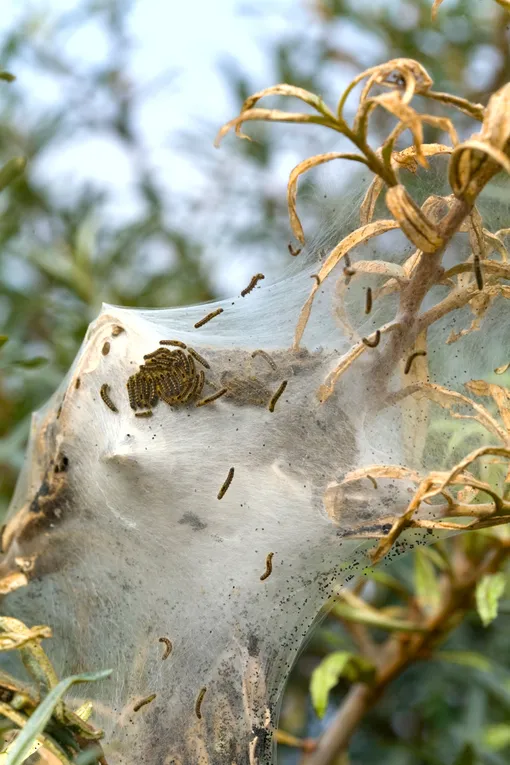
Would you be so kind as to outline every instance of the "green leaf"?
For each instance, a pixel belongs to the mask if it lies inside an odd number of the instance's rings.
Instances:
[[[312,673],[310,689],[313,705],[317,715],[321,718],[324,716],[327,706],[330,692],[337,684],[342,676],[353,682],[369,682],[374,678],[375,668],[370,662],[363,658],[346,651],[337,651],[326,657]]]
[[[486,575],[477,583],[476,592],[476,601],[478,613],[483,624],[486,628],[497,616],[498,610],[498,603],[505,589],[506,581],[506,577],[502,572],[496,574]]]
[[[0,170],[0,192],[4,189],[13,181],[24,172],[27,161],[25,157],[15,157],[7,162]]]
[[[440,651],[435,653],[435,658],[441,660],[460,665],[470,667],[485,672],[491,671],[493,668],[491,661],[483,655],[473,651]]]
[[[15,75],[11,74],[10,72],[4,71],[0,71],[0,80],[3,80],[8,82],[12,82],[16,79]]]
[[[105,679],[111,674],[112,670],[105,670],[93,673],[85,673],[69,677],[61,681],[53,688],[39,705],[10,747],[4,765],[21,765],[27,757],[37,738],[43,731],[50,719],[54,709],[63,696],[73,684],[95,681]]]
[[[30,369],[37,368],[44,365],[48,363],[48,359],[41,356],[37,356],[29,359],[17,359],[12,361],[12,364],[21,368]]]
[[[426,632],[428,628],[416,622],[406,621],[390,617],[374,609],[367,609],[355,608],[349,605],[342,603],[337,603],[332,609],[332,613],[343,619],[389,631],[414,632]]]
[[[449,563],[447,557],[438,549],[434,546],[435,547],[420,548],[420,553],[430,560],[439,570],[444,571],[449,570]]]
[[[0,335],[0,349],[8,340],[8,336],[6,335]]]
[[[453,765],[477,765],[477,761],[476,752],[473,745],[470,743],[466,743],[463,747],[455,759]]]
[[[507,747],[510,746],[510,725],[503,723],[487,726],[483,735],[483,739],[485,746],[495,751],[498,751]]]
[[[415,592],[420,605],[431,608],[436,607],[440,601],[440,595],[437,577],[435,568],[430,558],[421,549],[417,549],[414,554],[414,582]]]
[[[381,570],[368,567],[361,572],[368,577],[367,578],[390,589],[405,595],[409,595],[410,593],[406,586],[393,576]]]

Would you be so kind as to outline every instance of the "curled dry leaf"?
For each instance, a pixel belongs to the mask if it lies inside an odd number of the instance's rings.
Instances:
[[[439,92],[429,90],[422,95],[427,98],[433,100],[448,106],[452,106],[464,114],[482,123],[485,108],[483,104],[478,103],[474,103],[466,99],[449,93]]]
[[[416,93],[425,93],[434,82],[424,67],[418,62],[412,59],[404,58],[397,58],[367,70],[356,78],[356,83],[368,76],[368,81],[361,96],[360,101],[365,101],[369,96],[369,92],[375,84],[393,88],[401,87],[400,82],[404,81],[404,91],[402,99],[404,103],[409,103]]]
[[[374,291],[374,300],[392,294],[397,291],[403,286],[408,283],[414,271],[420,260],[422,254],[421,250],[416,250],[404,263],[401,267],[404,273],[403,279],[390,278],[383,286]]]
[[[356,246],[364,243],[374,237],[393,229],[399,228],[398,222],[391,220],[379,220],[359,228],[344,238],[330,253],[323,264],[317,275],[319,281],[313,285],[310,295],[303,307],[299,316],[294,339],[294,349],[298,349],[311,312],[313,301],[316,293],[326,277],[330,274],[334,267]]]
[[[311,169],[336,159],[348,159],[366,164],[365,158],[361,155],[349,153],[344,153],[332,152],[311,157],[298,164],[290,173],[287,189],[287,198],[290,222],[295,238],[302,244],[306,243],[303,230],[296,208],[297,186],[299,177],[306,172]]]
[[[367,350],[367,346],[362,341],[353,346],[353,347],[341,357],[336,367],[330,372],[325,381],[318,389],[318,399],[322,404],[333,394],[336,383],[340,377],[363,352]],[[379,336],[398,329],[401,325],[396,322],[391,322],[378,329]]]
[[[297,98],[315,109],[320,113],[330,118],[334,119],[334,115],[319,96],[305,89],[283,83],[281,83],[265,89],[248,97],[244,102],[240,111],[241,114],[252,109],[258,101],[262,98],[270,96],[281,96]]]
[[[388,397],[387,402],[388,406],[395,403],[410,395],[420,394],[425,396],[448,411],[452,417],[459,419],[473,419],[483,426],[486,430],[494,435],[503,443],[510,443],[509,436],[506,432],[485,408],[471,399],[457,392],[448,389],[434,383],[422,382],[417,382]],[[467,406],[474,409],[475,415],[459,415],[453,408],[458,406]]]
[[[0,651],[6,651],[17,650],[25,645],[30,641],[43,639],[52,637],[52,632],[50,627],[46,626],[34,626],[22,634],[6,630],[0,633]],[[3,628],[0,624],[0,630]]]
[[[501,167],[510,175],[510,157],[508,153],[508,144],[510,137],[510,82],[492,95],[485,110],[481,131],[456,147],[451,157],[449,171],[449,181],[452,188],[457,197],[466,199],[467,203],[472,203],[482,188]]]
[[[374,478],[384,478],[407,479],[418,483],[422,480],[422,476],[415,470],[399,465],[370,465],[347,472],[340,484],[345,484],[371,476]]]
[[[508,260],[508,252],[500,236],[500,232],[493,233],[484,228],[483,231],[487,253],[487,255],[491,255],[494,253],[500,254],[502,262],[506,263]]]
[[[507,431],[510,435],[510,391],[506,388],[492,383],[488,383],[482,380],[472,380],[465,385],[468,391],[479,397],[492,397],[498,408],[500,416]]]
[[[509,447],[485,446],[473,451],[462,460],[453,468],[449,472],[444,473],[444,477],[436,488],[430,492],[427,496],[432,496],[441,492],[446,486],[454,481],[465,472],[465,468],[481,457],[487,455],[499,456],[510,460],[510,451]],[[474,485],[473,480],[471,476],[466,476],[466,482],[470,485]],[[489,493],[493,495],[492,489]],[[487,487],[482,490],[487,491]]]
[[[436,227],[426,216],[410,196],[404,186],[400,185],[388,189],[386,196],[386,205],[399,224],[401,229],[412,243],[424,252],[436,252],[443,242]]]
[[[13,572],[3,577],[0,581],[0,595],[6,595],[28,584],[28,579],[25,573],[21,572]]]
[[[401,121],[402,125],[397,125],[397,130],[392,133],[394,141],[399,133],[407,129],[411,130],[416,151],[416,159],[423,167],[427,167],[427,162],[421,150],[423,142],[423,131],[420,116],[414,109],[405,102],[397,90],[367,99],[359,109],[354,121],[353,130],[365,141],[368,127],[368,118],[371,112],[378,106],[383,107],[391,114]],[[388,148],[388,152],[391,153],[392,144]]]
[[[488,294],[486,291],[482,292],[477,291],[472,297],[469,304],[474,317],[471,323],[468,327],[456,332],[452,330],[446,341],[445,345],[450,345],[456,342],[460,339],[480,329],[482,321],[489,308],[496,296]]]
[[[364,260],[360,261],[356,261],[355,266],[356,275],[362,273],[374,275],[389,276],[399,280],[406,280],[406,275],[403,267],[395,263],[384,261],[371,261]]]
[[[338,125],[335,121],[328,118],[311,114],[285,112],[285,111],[258,108],[250,110],[239,115],[225,124],[219,131],[215,140],[215,146],[218,147],[222,139],[231,129],[235,128],[238,137],[247,138],[247,136],[238,132],[243,122],[252,121],[286,122],[288,123],[307,124],[315,124],[324,125],[336,130],[339,130]]]
[[[377,200],[384,186],[383,180],[377,175],[371,183],[367,191],[360,207],[360,224],[365,225],[371,221],[373,217]],[[416,148],[414,145],[398,152],[392,152],[391,158],[391,162],[393,170],[405,169],[415,174],[419,165],[416,160]],[[429,157],[439,155],[447,155],[452,153],[453,148],[442,144],[437,144],[423,144],[421,148],[424,156]]]
[[[346,353],[342,356],[334,370],[329,374],[324,383],[320,387],[318,391],[318,399],[322,404],[332,395],[336,383],[339,378],[367,348],[362,342],[360,342],[355,345]]]

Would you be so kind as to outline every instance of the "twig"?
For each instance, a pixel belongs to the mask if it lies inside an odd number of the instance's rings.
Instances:
[[[424,617],[422,632],[409,635],[404,642],[397,632],[380,646],[380,658],[374,684],[357,683],[351,687],[332,722],[319,741],[316,750],[307,761],[307,765],[332,765],[339,754],[347,749],[351,737],[369,710],[377,703],[389,684],[412,663],[430,654],[439,644],[445,640],[467,610],[471,607],[477,583],[485,575],[498,571],[510,554],[510,542],[497,540],[495,549],[490,553],[486,553],[477,566],[471,558],[468,563],[462,554],[454,556],[455,569],[442,575],[440,585],[443,596],[439,609],[429,616]]]

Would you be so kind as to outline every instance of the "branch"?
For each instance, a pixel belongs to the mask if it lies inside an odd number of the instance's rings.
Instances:
[[[493,541],[495,546],[477,565],[463,554],[452,557],[456,564],[454,570],[442,575],[439,586],[443,596],[438,612],[424,618],[424,631],[411,636],[393,635],[380,648],[379,668],[374,685],[358,683],[351,687],[331,724],[319,740],[315,750],[306,761],[306,765],[333,765],[336,757],[346,750],[353,735],[365,716],[381,697],[390,683],[411,664],[427,656],[442,642],[446,639],[472,604],[477,583],[484,575],[498,571],[510,555],[510,541],[498,539]]]

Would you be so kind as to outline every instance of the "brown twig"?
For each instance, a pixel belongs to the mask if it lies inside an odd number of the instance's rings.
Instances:
[[[307,765],[333,765],[336,757],[347,749],[351,737],[369,710],[378,702],[390,683],[411,664],[429,655],[441,643],[446,639],[472,605],[477,584],[484,575],[497,572],[510,555],[510,541],[496,540],[492,550],[484,554],[477,564],[458,548],[452,557],[453,569],[442,574],[439,585],[442,595],[441,603],[435,613],[423,616],[423,625],[425,629],[421,632],[405,636],[395,633],[379,646],[379,657],[377,673],[374,684],[357,683],[351,687],[331,724],[318,742],[316,750],[307,761]]]

